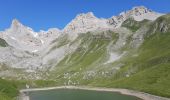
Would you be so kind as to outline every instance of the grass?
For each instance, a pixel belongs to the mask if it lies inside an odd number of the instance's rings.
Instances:
[[[111,38],[107,38],[104,33],[98,34],[92,34],[90,33],[82,34],[72,43],[81,42],[79,46],[76,51],[71,54],[67,56],[57,65],[56,69],[51,72],[48,80],[24,80],[20,81],[10,80],[6,80],[0,79],[0,98],[4,98],[1,100],[10,100],[15,99],[19,92],[19,89],[24,88],[27,83],[32,87],[43,87],[63,85],[69,79],[64,79],[64,73],[69,73],[69,76],[73,76],[69,80],[78,81],[80,82],[80,85],[85,85],[102,87],[123,88],[131,89],[141,91],[160,96],[169,97],[170,99],[170,44],[169,46],[170,40],[170,34],[169,29],[166,30],[161,28],[160,24],[164,22],[165,27],[169,25],[169,15],[166,15],[149,24],[148,27],[150,29],[146,35],[144,43],[137,49],[128,48],[132,39],[130,36],[127,41],[129,44],[119,50],[130,52],[128,54],[118,61],[112,64],[106,65],[102,65],[105,61],[107,57],[107,47],[111,42],[115,43],[118,38],[117,34],[109,31],[105,34]],[[149,22],[145,20],[141,22],[137,22],[129,19],[129,20],[124,22],[124,26],[135,32],[141,27]],[[112,68],[119,64],[123,64],[119,70],[113,74],[106,76],[108,77],[101,76],[101,72],[106,70],[112,73]],[[93,71],[97,72],[96,77],[91,77],[87,80],[83,80],[83,73],[88,71]],[[68,42],[66,38],[60,41],[59,47],[64,45]],[[81,73],[76,76],[73,75],[77,72]],[[2,67],[1,71],[2,70],[6,70],[6,67]],[[128,73],[129,77],[126,76]]]
[[[138,55],[137,57],[129,56],[127,58],[123,59],[122,63],[126,63],[126,65],[120,69],[120,71],[114,76],[108,79],[104,79],[101,81],[96,80],[91,84],[89,85],[94,85],[108,87],[124,88],[131,89],[135,90],[142,91],[156,95],[167,97],[170,97],[170,45],[168,44],[170,41],[170,33],[166,33],[164,34],[160,33],[156,33],[156,34],[146,39],[142,46],[139,48]],[[130,77],[125,77],[125,76],[128,72],[130,75]],[[98,84],[95,83],[99,82],[98,83]],[[132,69],[134,70],[129,70]]]
[[[170,44],[169,46],[170,40],[170,32],[166,32],[156,31],[155,33],[151,34],[150,33],[150,29],[146,35],[150,35],[149,36],[145,36],[145,40],[143,44],[136,50],[131,49],[133,48],[124,49],[129,51],[129,54],[123,58],[119,61],[116,63],[120,63],[124,64],[119,71],[112,75],[108,77],[100,77],[100,74],[95,77],[87,80],[82,80],[83,75],[77,76],[79,77],[74,77],[73,80],[80,80],[80,83],[83,85],[97,86],[106,87],[123,88],[132,89],[145,92],[159,96],[170,97]],[[100,40],[96,41],[90,39],[91,36],[84,38],[87,41],[83,41],[81,45],[84,46],[82,45],[88,44],[88,49],[86,50],[86,54],[82,57],[84,51],[80,50],[74,54],[72,54],[68,62],[69,62],[67,66],[66,61],[69,57],[66,57],[60,64],[63,69],[62,73],[69,71],[73,71],[72,73],[78,71],[80,67],[84,67],[83,71],[88,71],[85,69],[95,70],[100,69],[100,62],[103,60],[98,60],[97,64],[95,64],[98,58],[103,58],[105,54],[106,46],[104,46],[102,50],[97,51],[96,44],[99,44],[101,48],[103,44],[104,45],[108,45],[109,42]],[[113,65],[102,69],[103,72],[106,68],[110,69],[115,66],[114,63]],[[150,28],[154,28],[153,27],[156,22],[154,22],[150,24]],[[61,78],[64,76],[60,76],[59,80],[65,81]],[[128,73],[129,77],[125,77]],[[56,76],[56,72],[54,72],[55,74]],[[157,20],[160,21],[160,19]],[[161,23],[163,22],[158,22]],[[91,52],[94,51],[96,52]]]
[[[170,82],[170,73],[169,75],[170,71],[170,64],[162,64],[153,66],[152,67],[145,70],[141,71],[140,72],[136,74],[131,77],[127,78],[125,78],[112,82],[107,85],[107,87],[111,87],[124,88],[131,89],[135,90],[142,91],[156,95],[167,97],[170,97],[170,90],[169,86]]]
[[[134,20],[135,19],[130,18],[128,19],[122,23],[122,27],[125,27],[129,29],[133,32],[135,32],[141,27],[145,25],[149,22],[148,20],[144,20],[139,22]]]
[[[90,33],[80,35],[76,41],[82,40],[79,46],[75,52],[65,57],[57,66],[54,72],[52,77],[58,76],[55,74],[62,74],[68,72],[76,72],[80,70],[81,67],[84,70],[82,71],[86,71],[90,69],[95,68],[93,67],[100,64],[98,63],[101,63],[107,54],[106,55],[107,51],[106,48],[111,41],[117,39],[117,35],[115,33],[108,31],[107,34],[111,39],[107,38],[103,35],[103,33],[95,35],[94,35]]]
[[[10,80],[12,81],[0,79],[0,95],[3,99],[4,97],[4,100],[7,100],[11,98],[12,99],[16,97],[19,93],[18,89],[22,87],[23,86],[20,82],[14,81]]]
[[[69,36],[66,35],[62,36],[58,38],[57,39],[52,41],[51,44],[52,45],[53,43],[54,46],[50,48],[50,50],[46,53],[48,54],[52,51],[65,45],[69,43],[70,41],[69,42],[68,37]]]
[[[0,92],[0,96],[1,100],[14,100],[5,94]]]
[[[50,80],[14,80],[0,79],[0,100],[16,100],[16,98],[19,94],[19,90],[22,89],[27,88],[25,87],[27,83],[31,88],[35,88],[48,87],[57,86],[58,82]]]
[[[120,60],[119,63],[123,63],[124,64],[118,72],[114,75],[108,78],[97,78],[90,81],[92,82],[86,85],[104,87],[120,88],[124,88],[136,90],[145,92],[156,95],[170,98],[170,44],[169,46],[170,40],[170,34],[169,29],[162,31],[160,24],[164,23],[164,27],[168,27],[168,22],[170,17],[167,16],[167,15],[160,18],[159,18],[154,22],[150,24],[150,29],[147,34],[146,34],[144,43],[136,50],[132,50],[134,49],[129,50],[129,54]],[[129,77],[126,77],[127,74],[129,74]],[[155,32],[153,33],[151,35],[151,32]],[[155,26],[158,25],[158,27]],[[152,31],[155,30],[157,31]]]

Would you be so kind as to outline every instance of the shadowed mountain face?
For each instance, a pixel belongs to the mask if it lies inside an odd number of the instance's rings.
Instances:
[[[153,94],[170,97],[169,83],[170,84],[169,78],[170,68],[169,70],[170,58],[170,48],[169,44],[170,40],[170,14],[164,15],[150,10],[144,7],[136,7],[131,10],[122,13],[118,16],[114,16],[108,19],[98,18],[93,15],[93,13],[81,14],[74,19],[62,30],[54,28],[47,31],[35,32],[30,28],[23,25],[17,20],[13,20],[11,27],[2,33],[0,37],[0,65],[1,63],[0,77],[13,79],[40,80],[52,81],[59,85],[83,85],[127,88],[145,91]]]
[[[0,38],[0,47],[7,47],[8,45],[8,44],[5,40]]]

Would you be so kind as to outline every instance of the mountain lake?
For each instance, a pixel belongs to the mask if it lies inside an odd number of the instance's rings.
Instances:
[[[27,95],[29,96],[29,100],[142,100],[142,99],[132,96],[120,94],[121,93],[113,92],[99,91],[87,90],[71,89],[55,89],[57,90],[52,90],[36,91],[28,92]]]

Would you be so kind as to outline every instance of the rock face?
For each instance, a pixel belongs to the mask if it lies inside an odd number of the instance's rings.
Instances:
[[[3,35],[5,40],[10,44],[8,45],[10,45],[19,49],[28,50],[28,51],[32,51],[39,48],[42,45],[40,40],[38,38],[38,33],[34,32],[31,28],[27,27],[26,27],[20,23],[20,22],[15,19],[16,20],[13,20],[10,28],[5,31]]]
[[[31,71],[44,68],[41,68],[46,66],[46,64],[43,65],[44,58],[43,60],[42,55],[43,57],[46,52],[44,49],[46,49],[51,46],[48,45],[55,39],[59,37],[60,33],[61,33],[59,29],[55,28],[52,28],[47,31],[34,32],[31,28],[25,26],[18,21],[19,20],[14,19],[12,22],[11,27],[3,32],[1,32],[1,38],[5,40],[4,41],[8,43],[8,46],[2,47],[0,47],[0,64],[3,65],[9,66],[13,68],[19,68],[24,69],[27,71]],[[48,60],[50,59],[46,59],[46,63]],[[55,59],[54,56],[53,58]]]
[[[124,12],[120,13],[120,15],[116,16],[114,16],[108,19],[100,18],[95,17],[93,13],[91,12],[85,14],[85,13],[80,14],[76,16],[76,18],[71,21],[63,30],[66,33],[72,33],[68,35],[70,35],[74,38],[76,38],[78,32],[79,33],[85,33],[90,31],[101,30],[105,30],[119,28],[124,21],[130,18],[132,18],[137,21],[141,21],[145,19],[150,20],[154,20],[164,14],[157,13],[149,9],[142,6],[138,6],[140,7],[135,7],[131,10]]]
[[[57,38],[59,36],[60,30],[56,28],[50,29],[47,31],[34,32],[31,28],[25,26],[18,21],[19,20],[14,19],[12,22],[11,27],[5,31],[1,33],[3,34],[2,37],[12,46],[17,48],[18,49],[24,50],[26,51],[33,52],[41,50],[42,48],[45,44],[48,45],[52,40]]]
[[[114,16],[108,19],[100,18],[95,17],[93,13],[91,12],[85,14],[85,13],[80,14],[76,16],[76,18],[71,21],[63,30],[60,30],[56,28],[52,28],[47,31],[34,32],[31,28],[27,27],[22,24],[17,20],[16,19],[12,21],[11,27],[3,32],[0,32],[0,38],[4,39],[8,44],[8,46],[0,48],[0,64],[4,64],[11,67],[16,68],[23,68],[27,71],[33,71],[39,69],[41,70],[56,66],[65,56],[72,53],[79,48],[81,44],[80,44],[82,40],[77,41],[79,42],[74,42],[78,37],[81,33],[94,32],[98,31],[100,33],[104,31],[111,30],[119,35],[119,39],[114,46],[112,41],[110,46],[111,50],[109,50],[109,54],[113,54],[118,55],[115,53],[111,51],[119,51],[119,47],[120,48],[127,44],[126,43],[126,39],[131,35],[131,31],[125,28],[122,28],[121,25],[123,22],[129,18],[132,18],[137,21],[141,21],[145,19],[152,20],[154,20],[163,14],[156,13],[144,7],[136,7],[129,11],[123,12],[118,16]],[[143,33],[142,35],[140,34],[142,30],[141,31],[139,30],[134,37],[143,37]],[[140,44],[142,43],[137,41],[136,43]]]
[[[95,17],[93,13],[91,12],[85,14],[84,13],[77,15],[75,19],[74,19],[64,28],[64,32],[69,33],[85,33],[89,31],[93,31],[99,29],[111,28],[112,27],[108,25],[110,24],[105,23],[107,22],[107,19],[104,19]]]
[[[38,33],[39,35],[40,40],[41,39],[42,44],[47,44],[61,35],[61,30],[60,30],[57,28],[52,28],[47,31],[42,31]]]
[[[164,14],[157,13],[149,9],[142,6],[138,6],[140,7],[135,7],[131,10],[124,12],[120,13],[120,15],[118,16],[113,16],[112,18],[108,19],[108,23],[114,26],[115,27],[120,27],[122,23],[126,20],[130,18],[132,18],[137,21],[141,21],[145,19],[149,20],[153,20],[152,21],[163,15]]]

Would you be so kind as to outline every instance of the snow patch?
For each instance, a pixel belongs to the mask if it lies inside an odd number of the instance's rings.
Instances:
[[[16,38],[11,36],[11,39],[16,40],[18,40]]]
[[[34,53],[38,51],[39,50],[33,50],[32,52]]]
[[[114,53],[110,53],[110,57],[108,61],[103,64],[106,64],[111,63],[116,61],[120,59],[125,53],[125,52],[121,54]]]
[[[43,45],[44,43],[44,41],[42,40],[40,40]]]
[[[30,32],[36,39],[38,37],[38,33],[31,31]]]
[[[115,53],[111,53],[110,56],[109,60],[104,64],[107,64],[113,62],[119,59],[120,59],[121,56],[120,55]]]

